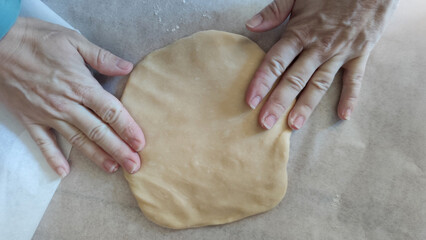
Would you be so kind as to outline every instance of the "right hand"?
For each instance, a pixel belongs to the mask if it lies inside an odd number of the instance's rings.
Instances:
[[[70,170],[69,164],[59,149],[52,128],[62,135],[74,146],[78,148],[97,165],[108,172],[116,172],[120,164],[128,173],[135,173],[140,167],[140,159],[137,151],[141,151],[145,144],[143,132],[118,99],[104,90],[85,65],[85,62],[101,73],[109,76],[126,75],[133,69],[132,63],[128,62],[93,44],[76,32],[59,26],[38,20],[32,19],[19,18],[7,35],[0,42],[0,100],[21,120],[40,149],[50,166],[62,177],[66,176]]]
[[[247,22],[247,28],[254,32],[264,32],[280,25],[291,15],[281,38],[268,52],[256,72],[246,92],[246,103],[254,109],[263,99],[267,98],[260,111],[259,122],[266,129],[272,128],[280,117],[285,113],[288,108],[292,108],[288,116],[288,125],[294,130],[300,129],[310,116],[331,84],[337,72],[342,68],[343,72],[341,96],[337,109],[338,116],[343,120],[349,120],[360,95],[361,84],[368,58],[374,46],[379,39],[399,0],[275,0]]]

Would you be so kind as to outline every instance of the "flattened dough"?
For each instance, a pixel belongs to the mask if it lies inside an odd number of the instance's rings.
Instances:
[[[286,166],[289,152],[289,140],[291,132],[286,122],[287,116],[281,118],[274,128],[267,131],[261,128],[258,123],[259,106],[256,110],[251,110],[244,101],[246,88],[265,54],[254,42],[240,35],[216,31],[204,31],[182,39],[150,54],[136,66],[129,79],[122,98],[122,102],[144,131],[147,141],[146,148],[139,154],[143,160],[141,170],[134,175],[126,174],[125,176],[140,207],[147,218],[164,227],[178,229],[228,223],[252,215],[267,211],[277,205],[284,196],[287,186]]]

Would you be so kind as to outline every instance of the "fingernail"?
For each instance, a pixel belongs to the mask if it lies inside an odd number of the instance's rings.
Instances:
[[[111,173],[113,173],[117,171],[119,167],[119,165],[117,163],[110,160],[108,160],[104,162],[104,166],[107,171]]]
[[[258,15],[253,16],[251,19],[246,22],[246,25],[251,28],[254,28],[258,26],[263,22],[263,18],[261,14],[256,14]]]
[[[264,127],[269,130],[270,129],[274,126],[277,120],[277,117],[275,115],[271,114],[267,116],[264,121]]]
[[[346,120],[350,120],[350,117],[352,112],[351,108],[347,108],[345,112],[343,114],[344,119]]]
[[[137,168],[137,167],[136,163],[129,159],[128,159],[126,160],[125,160],[123,164],[125,169],[130,173],[132,174],[136,172]]]
[[[137,152],[141,151],[143,149],[143,145],[142,144],[139,140],[135,139],[134,139],[132,140],[131,141],[131,145],[133,149]]]
[[[260,102],[261,101],[261,97],[259,96],[255,96],[257,97],[252,98],[250,102],[250,107],[253,109],[255,109]]]
[[[116,64],[116,66],[123,70],[129,70],[131,68],[132,64],[132,63],[129,62],[122,59],[119,59]]]
[[[67,173],[64,168],[60,167],[59,166],[56,170],[57,174],[62,178],[66,177],[67,175]]]
[[[303,116],[300,116],[296,117],[296,118],[293,123],[294,128],[297,130],[299,130],[303,125],[305,121],[305,118]]]

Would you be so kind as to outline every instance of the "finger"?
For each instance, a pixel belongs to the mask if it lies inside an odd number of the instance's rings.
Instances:
[[[270,30],[274,28],[283,23],[290,13],[293,6],[294,0],[286,0],[278,1],[280,0],[275,0],[272,2],[260,12],[254,16],[249,20],[246,23],[247,28],[251,31],[256,32],[261,32]]]
[[[98,146],[87,138],[83,133],[74,127],[67,123],[62,121],[56,121],[55,124],[55,129],[62,135],[66,138],[68,142],[78,149],[86,156],[90,159],[98,166],[107,172],[112,173],[117,171],[119,167],[117,163],[104,151]]]
[[[106,91],[100,88],[92,91],[88,91],[84,93],[82,97],[82,101],[83,105],[94,111],[105,123],[109,124],[120,137],[133,148],[134,151],[141,151],[145,145],[145,140],[144,135],[141,129],[138,125],[130,115],[119,100],[112,95]]]
[[[368,58],[368,55],[365,55],[354,59],[348,62],[343,66],[344,70],[343,75],[343,82],[342,91],[340,99],[338,106],[338,113],[339,117],[343,120],[349,120],[358,100],[359,95],[361,88],[361,84],[365,69]]]
[[[81,55],[88,64],[102,74],[112,76],[125,75],[129,73],[133,68],[133,64],[112,54],[112,53],[106,50],[101,48],[87,40],[87,39],[80,35],[74,39],[74,43],[78,50]]]
[[[291,63],[297,56],[302,50],[302,46],[300,42],[289,36],[285,36],[275,44],[266,55],[264,59],[255,73],[253,78],[250,83],[246,93],[246,101],[249,106],[253,109],[257,107],[257,106],[268,93],[271,89],[274,84],[277,80],[284,72]]]
[[[33,124],[25,126],[26,127],[32,138],[38,146],[49,165],[62,179],[70,172],[69,164],[59,148],[57,144],[56,138],[53,132],[47,127],[42,126]]]
[[[334,57],[322,65],[321,65],[310,79],[307,85],[296,102],[294,106],[289,115],[288,124],[293,130],[297,130],[301,128],[309,117],[320,101],[330,86],[333,81],[336,74],[342,65],[342,59],[339,57]]]
[[[291,105],[296,96],[302,91],[308,81],[316,70],[322,63],[322,59],[313,51],[304,51],[297,60],[286,72],[283,76],[280,82],[274,90],[260,111],[259,121],[262,126],[267,129],[271,129],[278,120]]]
[[[114,162],[113,159],[121,165],[127,172],[131,173],[135,173],[140,167],[140,159],[137,153],[130,151],[129,147],[124,143],[115,144],[109,147],[102,134],[113,134],[111,131],[104,133],[102,133],[102,127],[98,127],[95,131],[94,136],[100,136],[98,141],[99,145],[91,140],[82,132],[73,126],[61,121],[56,123],[57,127],[57,130],[61,132],[72,145],[80,148],[83,153],[97,164],[110,160]],[[102,151],[98,151],[102,149],[103,155],[97,155]]]
[[[139,165],[140,161],[139,155],[132,150],[111,128],[84,107],[85,106],[77,105],[70,108],[69,113],[74,126],[80,131],[92,142],[96,144],[100,147],[129,172],[134,172]]]

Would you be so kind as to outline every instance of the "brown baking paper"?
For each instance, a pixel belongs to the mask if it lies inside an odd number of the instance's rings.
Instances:
[[[220,226],[176,231],[166,229],[153,224],[143,216],[124,179],[121,172],[111,175],[104,173],[75,149],[71,152],[72,173],[62,181],[35,234],[33,239],[74,239],[85,238],[108,239],[335,239],[426,239],[426,126],[426,66],[426,27],[426,3],[421,0],[401,1],[382,38],[372,53],[366,71],[359,103],[350,121],[339,121],[336,112],[341,85],[339,75],[303,129],[292,134],[288,169],[289,179],[288,191],[283,201],[271,211],[230,224]],[[118,55],[136,63],[145,55],[178,39],[201,30],[214,29],[237,33],[250,37],[267,51],[278,38],[283,28],[263,34],[248,33],[244,25],[245,21],[266,5],[268,1],[239,0],[217,1],[189,0],[178,1],[96,0],[89,1],[77,0],[62,1],[45,0],[48,5],[90,40]],[[120,96],[125,82],[117,78],[99,77],[101,81],[108,90]]]

